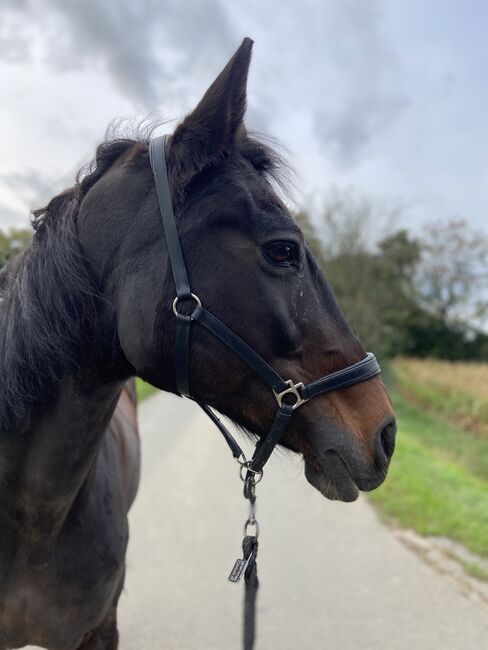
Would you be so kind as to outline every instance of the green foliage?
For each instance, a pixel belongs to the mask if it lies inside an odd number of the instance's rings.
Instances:
[[[394,404],[399,424],[399,431],[395,455],[384,486],[369,494],[369,498],[390,518],[401,525],[413,528],[422,534],[431,535],[446,535],[465,545],[470,550],[481,555],[488,555],[488,477],[486,466],[476,465],[476,450],[471,448],[471,453],[466,454],[465,448],[476,442],[469,433],[454,428],[417,408],[410,406],[399,395],[394,395]],[[488,441],[481,441],[485,446],[482,451],[486,457]],[[442,431],[447,434],[443,439]]]
[[[477,579],[488,582],[488,571],[481,566],[475,562],[469,561],[461,561],[462,566],[467,573]]]
[[[473,360],[488,361],[488,335],[480,331],[475,331],[467,324],[449,324],[418,307],[416,317],[407,323],[408,338],[404,347],[397,349],[397,353],[423,358],[429,357],[453,360]]]
[[[325,272],[343,312],[354,330],[367,347],[374,350],[379,356],[388,356],[409,345],[409,325],[413,320],[416,312],[415,291],[411,280],[412,270],[420,256],[420,245],[403,229],[381,240],[375,248],[368,243],[368,231],[372,208],[366,202],[355,203],[335,196],[331,204],[326,205],[320,227],[314,227],[308,215],[303,211],[297,217],[312,251]]]
[[[325,205],[317,225],[313,224],[308,214],[303,210],[296,216],[312,251],[323,268],[346,318],[365,345],[382,357],[402,354],[420,357],[431,356],[450,359],[488,359],[488,335],[475,329],[477,321],[486,310],[487,302],[481,287],[482,280],[487,278],[484,257],[488,242],[480,233],[472,232],[464,221],[428,224],[420,238],[413,237],[405,228],[391,232],[391,223],[396,215],[387,212],[388,233],[372,242],[371,231],[381,233],[378,215],[385,217],[385,210],[369,201],[335,193]]]
[[[0,230],[0,268],[2,267],[16,255],[26,248],[26,246],[30,243],[32,235],[31,231],[27,229],[13,229],[6,233],[5,233]]]
[[[323,266],[325,261],[323,257],[323,246],[316,229],[313,225],[306,210],[301,210],[295,214],[295,218],[302,231],[308,246],[320,265]]]
[[[488,299],[486,292],[488,285],[488,240],[483,233],[470,228],[465,220],[432,221],[423,228],[422,238],[423,254],[417,270],[417,280],[418,292],[426,311],[443,324],[463,327],[467,321],[474,324],[481,322],[488,311]]]

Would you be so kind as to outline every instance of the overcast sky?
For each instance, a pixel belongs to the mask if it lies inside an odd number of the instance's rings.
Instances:
[[[246,35],[256,40],[249,84],[248,126],[278,137],[289,150],[291,162],[298,173],[297,203],[327,194],[331,187],[346,188],[406,207],[402,223],[416,227],[425,219],[463,217],[488,232],[488,38],[488,4],[482,0],[330,0],[250,0],[229,2],[209,0],[0,0],[0,89],[2,100],[0,127],[0,227],[27,224],[30,211],[73,182],[76,168],[93,157],[95,147],[112,118],[158,112],[175,121],[192,107]]]

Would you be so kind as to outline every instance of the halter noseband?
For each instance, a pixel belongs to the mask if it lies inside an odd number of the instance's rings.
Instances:
[[[364,359],[339,371],[324,376],[305,386],[302,382],[294,383],[292,379],[285,380],[250,346],[204,307],[198,297],[192,292],[173,210],[166,165],[165,147],[167,135],[152,139],[149,151],[169,257],[176,290],[173,309],[176,319],[176,340],[175,373],[176,387],[180,395],[191,398],[189,382],[189,359],[191,324],[196,322],[205,328],[249,365],[271,389],[277,401],[278,407],[274,421],[269,432],[258,441],[251,460],[247,461],[238,443],[219,419],[207,405],[199,403],[201,407],[218,427],[236,458],[245,458],[241,466],[245,468],[249,477],[261,475],[264,466],[281,437],[294,410],[312,398],[330,391],[344,388],[369,379],[380,373],[380,367],[373,353],[368,353]],[[178,306],[180,301],[191,301],[195,304],[191,315],[180,313]]]

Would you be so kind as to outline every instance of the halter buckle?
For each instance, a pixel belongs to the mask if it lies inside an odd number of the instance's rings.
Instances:
[[[285,402],[283,398],[288,395],[292,395],[296,399],[295,403],[289,404],[292,406],[292,410],[294,410],[300,406],[308,400],[302,397],[302,395],[300,391],[304,388],[304,384],[301,382],[294,384],[292,380],[288,380],[284,382],[290,387],[279,393],[273,391],[279,406],[281,408]]]

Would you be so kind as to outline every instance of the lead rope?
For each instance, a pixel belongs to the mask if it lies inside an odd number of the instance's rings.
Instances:
[[[241,477],[244,482],[244,496],[249,502],[249,516],[244,526],[244,536],[242,544],[243,558],[237,559],[229,576],[229,581],[237,583],[244,574],[245,585],[243,621],[243,650],[253,650],[256,636],[256,606],[259,583],[257,571],[257,562],[259,527],[255,514],[255,505],[256,501],[255,486],[261,479],[263,475],[262,470],[258,473],[249,470],[249,463],[245,461],[241,465]],[[243,469],[247,469],[246,476],[243,478]],[[255,529],[253,534],[249,534],[251,528]]]
[[[242,544],[243,557],[236,560],[229,577],[230,582],[238,582],[243,574],[245,582],[243,630],[243,650],[253,650],[256,636],[256,606],[259,583],[257,572],[257,562],[259,525],[255,515],[256,507],[256,485],[263,479],[263,468],[274,448],[279,441],[294,410],[294,404],[283,403],[277,413],[269,434],[258,441],[251,460],[247,461],[242,450],[238,459],[240,466],[240,476],[244,484],[243,494],[249,503],[249,515],[244,526],[244,536]],[[253,530],[253,534],[249,533]]]
[[[208,406],[200,404],[201,407],[217,426],[223,434],[226,441],[240,466],[240,477],[244,484],[243,495],[249,502],[249,515],[244,526],[244,535],[242,543],[243,557],[236,560],[228,579],[236,584],[244,574],[245,586],[243,620],[243,650],[253,650],[256,634],[256,606],[259,583],[257,572],[257,562],[259,527],[255,514],[255,507],[256,499],[255,488],[263,476],[262,468],[258,471],[251,469],[252,460],[248,462],[243,451],[215,413]],[[250,534],[250,529],[254,529],[254,533]],[[255,452],[253,459],[257,456]]]
[[[242,545],[243,551],[243,555],[246,559],[248,563],[245,572],[244,616],[243,621],[243,646],[244,650],[253,650],[255,638],[256,620],[255,614],[256,610],[257,592],[259,587],[259,583],[257,571],[257,564],[258,540],[256,535],[252,536],[245,535]]]

